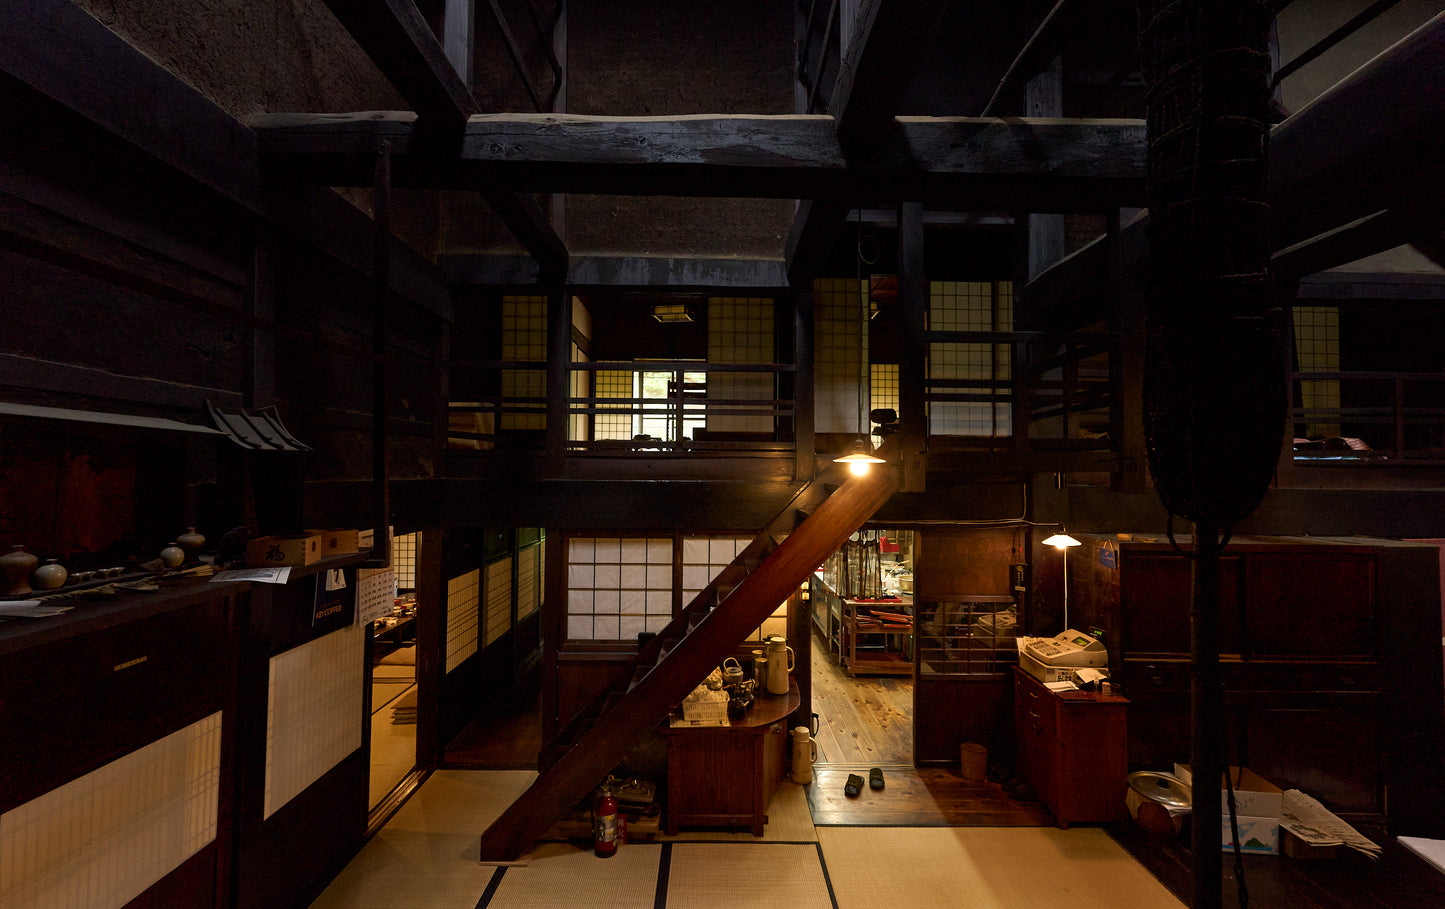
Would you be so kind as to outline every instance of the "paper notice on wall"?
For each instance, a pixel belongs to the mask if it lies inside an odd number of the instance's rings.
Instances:
[[[1365,837],[1310,796],[1296,789],[1284,791],[1282,797],[1280,826],[1307,844],[1313,846],[1345,846],[1373,857],[1381,855],[1381,847]]]
[[[386,568],[373,572],[358,572],[356,620],[357,624],[368,624],[390,613],[395,604],[395,573],[393,568]]]

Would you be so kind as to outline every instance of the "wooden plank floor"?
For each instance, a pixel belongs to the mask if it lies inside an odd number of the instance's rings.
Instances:
[[[873,766],[884,764],[913,765],[913,680],[911,676],[872,676],[849,678],[816,636],[812,634],[813,711],[819,715],[817,764],[847,764]]]
[[[442,766],[449,769],[481,769],[502,770],[535,769],[542,745],[541,722],[541,689],[535,678],[528,678],[498,693],[490,704],[488,713],[467,725],[445,749]]]
[[[1048,826],[1054,823],[1050,814],[1037,803],[1020,803],[1009,797],[998,783],[966,781],[958,770],[913,767],[913,677],[848,676],[816,635],[812,635],[813,709],[818,715],[818,757],[807,793],[815,826]],[[860,795],[850,799],[843,790],[849,775],[855,773],[866,781]],[[884,770],[885,788],[879,792],[867,788],[868,771],[874,766]]]

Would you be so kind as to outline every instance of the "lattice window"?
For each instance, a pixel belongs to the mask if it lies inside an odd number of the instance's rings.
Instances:
[[[672,572],[673,548],[671,538],[579,538],[568,541],[567,639],[581,641],[634,640],[639,632],[658,632],[671,621],[673,597]]]

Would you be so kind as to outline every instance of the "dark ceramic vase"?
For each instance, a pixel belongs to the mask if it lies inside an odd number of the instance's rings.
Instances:
[[[38,564],[38,557],[26,551],[23,544],[16,544],[9,553],[0,556],[0,575],[3,575],[6,595],[22,595],[32,592],[30,579]]]
[[[194,557],[205,544],[206,538],[201,534],[197,532],[195,527],[188,527],[186,532],[178,536],[175,542],[189,557]]]

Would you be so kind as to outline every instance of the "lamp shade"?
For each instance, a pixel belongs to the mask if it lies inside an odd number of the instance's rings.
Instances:
[[[1061,529],[1060,531],[1044,539],[1041,543],[1061,549],[1083,545],[1079,540],[1071,536]]]
[[[862,475],[867,473],[871,465],[885,463],[884,459],[875,456],[870,450],[866,441],[860,437],[853,442],[844,453],[833,459],[835,463],[846,464],[851,472],[856,475]]]

